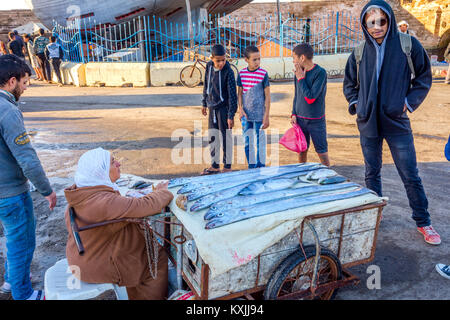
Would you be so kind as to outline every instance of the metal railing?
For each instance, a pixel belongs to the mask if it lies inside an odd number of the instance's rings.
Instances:
[[[64,60],[81,63],[94,62],[148,62],[193,61],[196,52],[208,58],[212,46],[217,43],[225,45],[231,57],[236,58],[243,58],[245,47],[252,45],[258,46],[262,57],[290,57],[294,46],[303,42],[308,42],[313,46],[316,55],[333,54],[350,52],[363,37],[359,20],[348,13],[337,12],[320,18],[308,19],[301,19],[291,16],[279,22],[276,16],[257,20],[247,21],[239,20],[230,16],[211,15],[202,21],[198,21],[191,26],[170,22],[154,16],[139,16],[125,23],[115,25],[97,24],[94,19],[88,18],[70,21],[65,27],[54,22],[53,33],[57,38],[63,49],[64,55]]]

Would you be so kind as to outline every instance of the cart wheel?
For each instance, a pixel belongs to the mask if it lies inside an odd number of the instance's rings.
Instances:
[[[201,72],[199,68],[193,65],[189,66],[187,66],[182,69],[180,73],[180,80],[183,85],[187,87],[192,88],[198,85],[201,81]]]
[[[269,300],[275,300],[292,293],[297,293],[309,289],[311,284],[311,280],[313,276],[315,255],[315,246],[304,247],[305,255],[302,250],[297,250],[290,255],[284,260],[280,264],[274,272],[269,280],[264,293],[264,299]],[[340,262],[336,255],[330,250],[325,248],[321,248],[320,260],[316,280],[317,286],[340,280],[342,276],[342,270]],[[332,289],[311,297],[310,293],[305,299],[332,300],[337,293],[337,289]]]

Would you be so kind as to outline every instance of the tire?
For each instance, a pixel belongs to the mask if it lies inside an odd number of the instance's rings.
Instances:
[[[310,288],[310,281],[312,277],[312,270],[314,265],[315,251],[315,246],[304,247],[306,259],[301,249],[295,251],[284,260],[280,264],[271,275],[264,292],[264,300],[275,300],[282,296],[284,292],[288,293],[299,292]],[[318,285],[342,279],[342,269],[340,261],[333,252],[326,248],[321,248],[319,267],[319,271],[317,276]],[[315,296],[314,299],[329,300],[333,299],[339,289],[330,289],[319,296]],[[299,273],[296,269],[302,266],[306,266],[308,272]],[[295,270],[297,279],[287,277]],[[324,273],[330,269],[330,273]],[[311,299],[309,295],[306,299]]]
[[[180,73],[180,81],[185,87],[192,88],[198,85],[201,81],[201,70],[197,67],[193,65],[191,65],[183,68]]]

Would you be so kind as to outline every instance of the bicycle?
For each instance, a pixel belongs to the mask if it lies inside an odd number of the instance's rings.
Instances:
[[[202,73],[200,69],[197,65],[200,65],[206,72],[206,66],[207,60],[200,58],[198,53],[195,53],[194,58],[194,64],[185,67],[181,70],[180,75],[180,81],[182,85],[187,87],[192,88],[200,84],[202,80]],[[227,61],[229,62],[232,69],[235,75],[235,81],[239,73],[237,66],[238,62],[238,59],[232,58],[227,53]]]

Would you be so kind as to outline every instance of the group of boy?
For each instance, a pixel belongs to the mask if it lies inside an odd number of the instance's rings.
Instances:
[[[346,65],[343,92],[349,104],[349,113],[357,116],[357,122],[365,165],[365,181],[367,187],[382,196],[381,180],[382,152],[383,139],[388,143],[395,165],[404,185],[417,229],[429,244],[437,245],[441,243],[440,236],[432,226],[426,196],[418,172],[414,141],[407,111],[414,112],[424,100],[432,85],[431,65],[426,52],[418,40],[408,35],[409,53],[404,48],[404,36],[399,34],[393,10],[384,0],[371,0],[361,12],[361,22],[365,38],[359,58],[357,48],[350,56]],[[209,108],[210,147],[212,164],[201,173],[210,174],[230,171],[233,151],[231,130],[234,125],[234,117],[238,107],[245,141],[245,151],[249,168],[265,167],[266,140],[263,130],[269,127],[270,101],[270,89],[267,71],[260,67],[261,58],[257,48],[252,46],[245,49],[245,60],[248,66],[239,72],[237,80],[238,92],[237,96],[234,74],[227,61],[224,46],[214,45],[211,60],[207,65],[204,84],[202,113],[206,116]],[[322,165],[330,166],[328,151],[325,112],[325,100],[327,85],[327,72],[313,61],[314,50],[308,43],[302,43],[293,49],[295,91],[290,123],[299,125],[307,141],[307,150],[299,154],[299,163],[307,162],[307,154],[311,139]],[[220,141],[222,141],[224,169],[220,171],[218,155],[220,150]],[[212,129],[220,130],[220,134],[211,134]],[[255,157],[255,139],[257,152]]]

